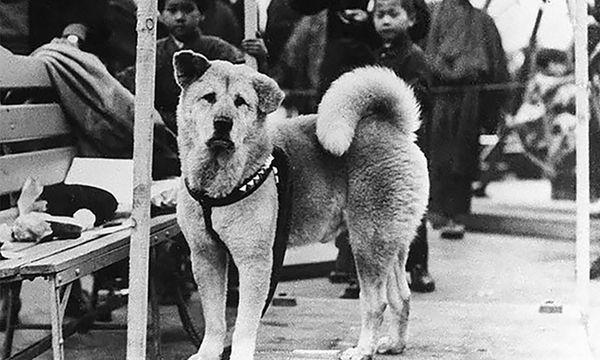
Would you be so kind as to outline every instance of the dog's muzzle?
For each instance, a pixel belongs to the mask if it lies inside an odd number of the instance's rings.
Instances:
[[[214,132],[213,135],[206,143],[209,149],[217,151],[228,151],[234,149],[234,144],[230,137],[230,133],[233,125],[233,120],[229,117],[219,116],[221,117],[216,117],[213,121]]]

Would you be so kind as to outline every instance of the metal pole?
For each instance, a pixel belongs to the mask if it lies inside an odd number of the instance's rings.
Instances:
[[[258,29],[258,11],[257,4],[256,0],[244,0],[244,37],[247,39],[251,39],[256,38],[256,34]],[[254,69],[258,69],[257,60],[252,56],[246,54],[245,58],[246,64]]]
[[[576,139],[576,202],[577,215],[576,232],[576,278],[577,299],[583,322],[587,322],[589,314],[589,297],[590,225],[590,194],[589,171],[589,106],[588,83],[587,18],[587,1],[575,1],[575,65],[577,90],[576,97],[576,114],[577,118]]]
[[[146,359],[146,347],[149,265],[150,207],[150,194],[152,159],[154,99],[154,91],[156,39],[157,0],[137,0],[137,27],[136,84],[133,157],[134,161],[133,178],[133,205],[132,216],[135,225],[132,231],[130,246],[129,297],[128,301],[127,336],[127,352],[126,359],[131,360]]]

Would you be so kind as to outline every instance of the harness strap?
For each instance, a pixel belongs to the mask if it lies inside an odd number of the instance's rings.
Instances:
[[[290,166],[288,158],[284,151],[278,147],[274,147],[273,152],[273,159],[267,168],[266,174],[253,188],[249,190],[247,195],[242,197],[237,200],[238,201],[249,195],[257,189],[266,179],[272,169],[275,173],[278,197],[278,209],[275,239],[273,245],[273,262],[269,292],[267,302],[263,309],[262,316],[266,311],[271,299],[273,298],[283,265],[290,229],[290,223],[292,204],[292,181],[290,175]],[[190,188],[186,178],[184,182],[189,193],[202,207],[204,220],[206,229],[209,235],[213,240],[227,251],[231,258],[231,255],[225,244],[214,229],[212,222],[212,207],[228,205],[222,199],[238,198],[228,196],[215,201],[202,192],[194,191]]]

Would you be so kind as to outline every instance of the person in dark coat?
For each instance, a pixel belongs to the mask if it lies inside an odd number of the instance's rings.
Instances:
[[[267,18],[265,32],[265,37],[266,43],[269,53],[269,68],[272,69],[279,64],[286,45],[296,26],[303,17],[303,15],[292,9],[289,5],[287,0],[271,0],[267,8]]]
[[[358,67],[374,63],[373,50],[378,38],[367,11],[369,0],[289,0],[288,3],[291,8],[305,15],[314,15],[326,10],[326,23],[325,46],[319,70],[316,102],[318,102],[334,80],[344,73]],[[335,245],[339,248],[335,269],[329,276],[331,282],[348,282],[349,286],[341,297],[346,298],[358,298],[359,290],[352,253],[348,241],[348,234],[346,230],[336,238]]]
[[[239,47],[244,36],[242,27],[233,10],[228,2],[221,0],[212,0],[208,2],[208,6],[205,12],[205,16],[200,25],[202,32],[206,35],[210,35],[218,37],[235,46]]]
[[[492,18],[482,11],[473,7],[468,0],[444,0],[434,15],[427,43],[426,53],[434,75],[434,85],[442,87],[443,92],[436,94],[432,114],[430,136],[431,145],[430,160],[431,198],[429,212],[434,215],[434,225],[441,226],[441,236],[445,238],[463,238],[465,226],[460,223],[460,217],[470,213],[471,201],[471,183],[478,177],[479,163],[479,136],[482,130],[489,131],[494,129],[502,112],[502,106],[506,98],[506,91],[479,90],[474,85],[481,85],[502,83],[509,80],[506,58],[498,31]]]
[[[40,46],[49,42],[54,38],[67,37],[77,46],[83,50],[97,55],[102,59],[107,56],[107,41],[109,33],[105,20],[108,4],[107,0],[14,0],[14,1],[0,1],[0,44],[16,54],[27,55]]]
[[[357,67],[373,63],[372,47],[377,41],[377,35],[374,30],[367,11],[368,0],[289,0],[290,7],[306,15],[313,15],[327,9],[327,25],[326,46],[323,60],[320,69],[320,82],[318,93],[320,98],[329,87],[332,81],[344,73]]]

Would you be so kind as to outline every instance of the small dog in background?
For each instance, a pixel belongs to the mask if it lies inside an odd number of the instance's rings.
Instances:
[[[183,88],[177,112],[178,138],[182,168],[182,180],[177,203],[178,220],[191,249],[192,265],[204,310],[205,332],[202,344],[192,360],[220,360],[226,334],[225,309],[228,252],[239,269],[240,297],[230,359],[253,359],[259,322],[267,296],[273,261],[272,247],[274,242],[279,207],[275,173],[271,165],[274,145],[288,156],[293,192],[290,219],[290,245],[333,240],[340,231],[347,228],[355,257],[361,290],[362,326],[357,346],[343,351],[339,358],[347,360],[370,359],[374,353],[401,353],[406,345],[410,291],[406,280],[405,265],[409,246],[426,208],[429,184],[425,157],[415,143],[415,132],[419,126],[419,108],[411,89],[390,70],[374,67],[360,68],[344,75],[333,84],[321,101],[318,114],[269,122],[266,115],[277,109],[284,96],[274,80],[247,67],[222,61],[209,61],[201,55],[188,51],[179,51],[174,58],[177,83]],[[394,319],[387,335],[377,338],[387,304]],[[233,195],[240,201],[217,207],[206,206],[205,201],[217,203]]]

